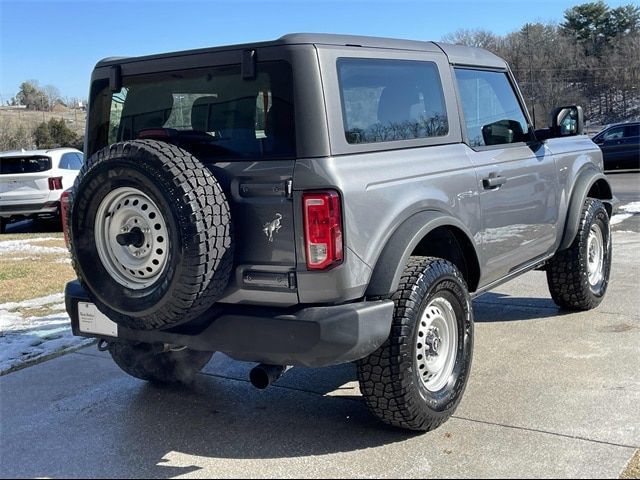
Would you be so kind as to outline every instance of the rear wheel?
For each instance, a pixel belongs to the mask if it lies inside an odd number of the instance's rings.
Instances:
[[[211,360],[213,352],[203,352],[186,349],[164,351],[161,346],[140,343],[134,344],[119,342],[109,343],[109,351],[116,364],[126,373],[136,378],[154,383],[166,384],[189,383],[194,379],[196,374]]]
[[[473,346],[473,322],[471,304],[466,285],[457,268],[447,260],[425,257],[412,257],[403,275],[398,289],[392,298],[395,304],[394,317],[389,338],[378,350],[358,362],[358,377],[361,391],[371,412],[383,422],[406,429],[428,431],[436,428],[451,416],[461,400],[470,371]]]
[[[5,232],[6,221],[4,218],[0,217],[0,234],[6,233]]]
[[[558,252],[549,262],[547,268],[547,279],[550,292],[555,303],[560,307],[572,310],[588,310],[597,307],[603,299],[607,289],[611,270],[612,250],[611,234],[608,214],[603,204],[599,199],[587,198],[583,207],[578,232],[574,241],[568,249]]]

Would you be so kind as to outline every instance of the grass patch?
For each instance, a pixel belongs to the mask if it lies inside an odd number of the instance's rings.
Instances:
[[[23,318],[36,317],[42,317],[58,313],[64,312],[66,308],[62,307],[58,308],[53,308],[57,305],[51,304],[40,307],[26,308],[19,308],[11,311],[12,313],[16,313],[20,314]],[[57,304],[62,303],[60,302],[56,302]]]
[[[86,117],[86,113],[79,110],[63,109],[63,111],[47,112],[23,110],[3,110],[0,110],[0,120],[6,121],[9,124],[15,126],[21,125],[29,130],[33,130],[38,125],[43,122],[47,122],[51,119],[64,119],[68,127],[78,135],[84,135]]]
[[[14,256],[22,256],[19,253],[0,255],[0,303],[16,302],[62,292],[67,282],[77,277],[70,264],[60,263],[60,258],[67,258],[69,254],[45,254],[29,255],[29,258],[19,260],[10,258]],[[63,246],[63,240],[56,245],[50,246]]]
[[[2,260],[0,260],[0,282],[12,280],[18,280],[28,275],[28,269],[24,267],[19,263],[13,263],[4,267]],[[3,302],[0,301],[0,303],[5,303]]]
[[[636,450],[634,455],[629,462],[627,466],[619,478],[626,479],[640,479],[640,450]]]

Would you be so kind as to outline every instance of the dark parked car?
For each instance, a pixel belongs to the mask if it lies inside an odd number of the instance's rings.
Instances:
[[[596,135],[592,140],[603,150],[604,170],[629,169],[640,169],[640,122],[635,122],[631,123],[619,124],[612,125]]]

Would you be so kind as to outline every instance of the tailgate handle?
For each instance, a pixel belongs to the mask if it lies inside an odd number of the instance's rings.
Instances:
[[[247,183],[249,182],[239,184],[239,192],[242,197],[287,197],[287,186],[286,182],[276,183]]]

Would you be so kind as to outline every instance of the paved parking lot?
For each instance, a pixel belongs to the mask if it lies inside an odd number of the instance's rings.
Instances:
[[[516,476],[521,477],[618,476],[640,442],[640,358],[640,320],[635,292],[639,283],[638,234],[616,233],[614,277],[606,300],[594,313],[562,314],[548,298],[543,272],[533,272],[476,301],[477,333],[473,371],[465,397],[454,418],[434,432],[418,435],[384,427],[370,417],[358,395],[354,369],[349,365],[317,370],[295,369],[274,387],[263,392],[254,390],[247,381],[249,366],[217,354],[192,387],[184,389],[156,388],[123,375],[107,356],[89,348],[0,378],[2,459],[1,477],[136,476],[166,477],[309,476]]]
[[[476,300],[476,346],[471,377],[463,402],[453,418],[432,433],[414,434],[383,426],[369,415],[359,395],[353,365],[324,369],[295,369],[266,391],[256,391],[248,382],[249,364],[234,362],[218,353],[192,386],[183,389],[153,387],[124,375],[107,356],[93,347],[0,377],[0,477],[17,477],[457,477],[618,477],[640,444],[640,315],[638,299],[640,280],[640,234],[624,223],[615,228],[613,276],[607,298],[595,312],[567,313],[559,310],[548,297],[544,272],[532,272]]]

